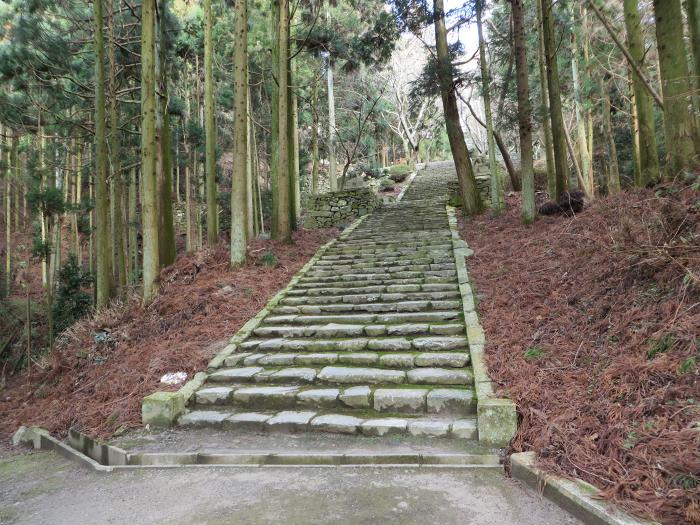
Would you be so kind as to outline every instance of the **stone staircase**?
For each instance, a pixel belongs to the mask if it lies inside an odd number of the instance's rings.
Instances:
[[[190,399],[188,412],[179,418],[178,425],[269,431],[312,431],[377,436],[396,434],[477,439],[476,402],[451,234],[445,207],[451,187],[456,183],[454,171],[448,167],[420,173],[399,203],[379,208],[347,236],[328,249],[216,371],[210,371],[205,383]]]

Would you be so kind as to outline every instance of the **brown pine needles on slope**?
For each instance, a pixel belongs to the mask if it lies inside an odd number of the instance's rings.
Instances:
[[[572,218],[540,218],[532,228],[521,225],[518,197],[510,197],[508,211],[496,220],[483,215],[463,226],[463,236],[476,253],[467,263],[480,301],[478,308],[486,331],[489,368],[501,392],[515,399],[521,416],[520,429],[512,445],[513,451],[535,450],[543,467],[561,474],[583,478],[601,489],[603,497],[613,500],[632,512],[668,523],[700,524],[700,280],[700,194],[695,187],[669,187],[652,190],[637,190],[598,200],[589,209]]]
[[[337,234],[337,228],[321,230],[301,230],[294,233],[294,245],[282,245],[274,241],[253,240],[249,245],[250,262],[243,268],[230,271],[227,251],[221,244],[190,256],[182,256],[160,274],[161,292],[153,303],[144,309],[137,294],[116,303],[77,323],[59,337],[54,355],[46,360],[43,372],[34,367],[29,381],[24,373],[11,378],[0,396],[0,434],[7,436],[21,424],[42,426],[62,436],[73,425],[95,436],[108,437],[118,430],[140,425],[140,404],[143,397],[154,391],[169,389],[158,381],[167,372],[186,371],[189,377],[206,366],[207,362],[247,320],[254,316],[276,292],[284,286],[322,244]]]

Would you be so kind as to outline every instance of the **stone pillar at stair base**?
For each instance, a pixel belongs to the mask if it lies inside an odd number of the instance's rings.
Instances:
[[[185,404],[183,396],[178,392],[156,392],[144,398],[142,402],[142,424],[154,427],[169,427],[174,425],[180,415],[184,414],[185,410]]]
[[[517,414],[515,405],[512,400],[503,398],[486,398],[479,400],[477,405],[478,431],[479,442],[487,445],[499,447],[506,447],[514,437],[517,431]]]

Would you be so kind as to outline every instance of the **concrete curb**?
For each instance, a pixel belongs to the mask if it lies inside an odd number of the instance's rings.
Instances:
[[[419,453],[361,453],[309,452],[284,453],[272,452],[248,453],[194,452],[170,453],[130,453],[118,447],[99,442],[73,429],[70,430],[67,444],[53,437],[44,429],[37,427],[20,427],[13,439],[14,445],[27,444],[38,450],[53,450],[68,459],[100,472],[112,472],[118,470],[221,467],[256,468],[313,467],[324,468],[355,467],[388,468],[393,467],[473,469],[482,468],[488,469],[501,468],[499,456],[492,454],[446,453],[425,454]]]
[[[554,502],[560,507],[589,525],[658,525],[656,522],[641,520],[627,514],[611,504],[596,498],[598,491],[595,487],[579,479],[571,480],[561,477],[548,474],[534,466],[535,462],[535,452],[524,452],[511,454],[511,473],[513,477],[525,483],[534,489],[539,491],[548,499]]]
[[[401,190],[401,191],[394,201],[395,203],[399,203],[402,199],[415,178],[420,170],[416,169],[408,178],[407,182]]]
[[[287,293],[305,274],[334,244],[350,235],[370,214],[357,219],[337,237],[329,241],[319,248],[311,258],[290,280],[287,285],[268,301],[264,308],[242,326],[230,340],[228,345],[217,354],[207,365],[207,370],[211,371],[222,366],[226,358],[235,352],[239,344],[246,339],[281,300],[285,297]],[[156,427],[166,427],[171,426],[177,421],[178,417],[185,413],[185,408],[190,398],[206,381],[207,373],[199,372],[189,381],[182,386],[178,391],[172,392],[157,391],[145,397],[142,401],[142,424]]]
[[[465,258],[471,256],[473,252],[459,234],[457,220],[454,207],[447,205],[446,210],[452,237],[453,249],[467,335],[474,378],[474,384],[477,401],[477,413],[479,441],[492,446],[506,447],[517,433],[517,410],[514,402],[509,399],[496,397],[485,359],[484,349],[485,343],[485,334],[478,317],[475,300],[466,265]]]

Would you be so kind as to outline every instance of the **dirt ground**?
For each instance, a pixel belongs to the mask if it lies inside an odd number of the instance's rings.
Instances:
[[[249,245],[249,263],[241,268],[230,270],[227,247],[222,244],[189,256],[183,255],[160,275],[161,294],[145,309],[137,295],[132,295],[74,325],[58,337],[55,351],[31,369],[29,378],[23,373],[10,377],[0,393],[0,436],[8,436],[21,425],[40,425],[61,436],[73,425],[94,436],[106,437],[140,425],[140,404],[143,397],[154,391],[169,389],[159,382],[164,373],[182,371],[190,376],[203,369],[207,362],[247,320],[254,316],[277,291],[284,287],[320,246],[338,234],[338,228],[316,230],[295,231],[293,244],[286,245],[270,240],[254,240]]]
[[[478,309],[486,332],[488,365],[500,391],[516,400],[521,420],[513,451],[536,450],[542,466],[562,474],[582,478],[602,489],[604,496],[621,504],[629,511],[668,523],[700,523],[700,368],[700,192],[691,184],[629,191],[614,197],[601,198],[575,217],[540,217],[532,227],[521,224],[518,196],[508,197],[508,210],[497,219],[485,214],[463,225],[462,235],[476,254],[467,262],[479,301]]]
[[[147,470],[110,473],[97,473],[76,465],[50,452],[31,452],[0,457],[0,524],[36,524],[213,524],[217,523],[306,525],[315,524],[421,524],[438,523],[446,525],[578,525],[578,521],[522,485],[505,478],[499,469],[443,469],[423,470],[407,468],[198,468]]]

